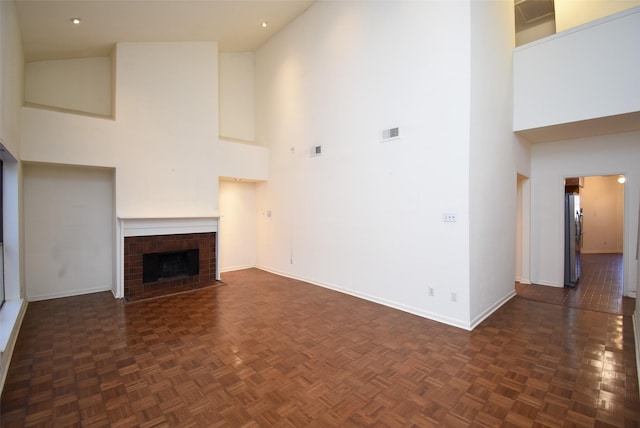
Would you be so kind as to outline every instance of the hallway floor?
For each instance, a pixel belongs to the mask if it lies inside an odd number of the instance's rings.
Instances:
[[[519,296],[536,301],[561,305],[568,307],[577,308],[622,315],[632,315],[635,307],[635,298],[623,297],[623,261],[622,254],[581,254],[581,276],[575,288],[563,287],[565,288],[516,283],[516,291]]]

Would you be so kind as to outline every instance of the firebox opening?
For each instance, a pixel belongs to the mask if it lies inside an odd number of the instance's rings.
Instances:
[[[143,254],[143,283],[150,283],[185,276],[193,276],[199,274],[199,249],[189,249],[191,250]]]

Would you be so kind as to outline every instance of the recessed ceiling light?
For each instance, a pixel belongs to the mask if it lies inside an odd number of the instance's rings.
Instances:
[[[80,18],[75,17],[70,19],[71,22],[76,25],[80,24],[81,20]]]
[[[268,25],[269,24],[265,21],[263,21],[260,25],[262,26],[260,27],[266,28]]]

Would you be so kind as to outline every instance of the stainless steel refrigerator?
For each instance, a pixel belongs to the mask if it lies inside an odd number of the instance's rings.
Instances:
[[[565,247],[564,274],[564,285],[570,287],[575,287],[580,277],[580,271],[581,267],[580,260],[580,255],[582,240],[582,210],[580,207],[580,198],[578,194],[565,194],[565,231],[564,235]]]

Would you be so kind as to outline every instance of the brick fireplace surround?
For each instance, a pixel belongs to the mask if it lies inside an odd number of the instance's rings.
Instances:
[[[176,227],[166,228],[166,220],[160,223],[153,221],[134,224],[124,228],[122,247],[122,296],[131,301],[181,292],[218,284],[217,249],[217,223],[213,228],[208,225],[204,227],[198,222],[195,227],[191,224],[182,222]],[[143,283],[143,254],[181,251],[199,249],[199,271],[197,275],[166,279],[148,283]]]

